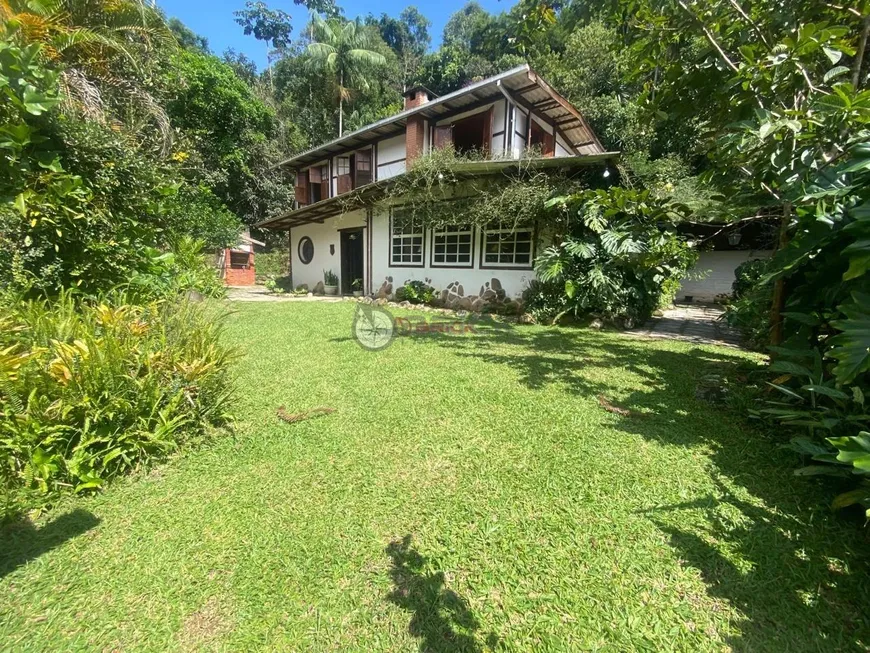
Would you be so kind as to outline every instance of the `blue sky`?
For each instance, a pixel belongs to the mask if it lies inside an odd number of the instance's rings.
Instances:
[[[208,39],[211,49],[220,56],[229,46],[245,53],[255,61],[262,70],[266,64],[266,48],[263,43],[243,34],[241,27],[234,22],[233,12],[244,7],[245,0],[158,0],[159,5],[169,17],[177,17],[191,29]],[[466,0],[425,0],[421,2],[394,0],[384,0],[380,2],[366,2],[362,0],[339,0],[339,4],[350,18],[371,13],[378,15],[385,13],[396,17],[407,5],[413,5],[431,21],[432,47],[439,45],[443,28],[450,16],[464,5]],[[307,21],[307,10],[302,6],[297,6],[290,0],[267,0],[267,4],[274,9],[282,9],[293,16],[293,38],[297,37]],[[477,0],[483,7],[494,14],[505,11],[513,5],[516,0]]]

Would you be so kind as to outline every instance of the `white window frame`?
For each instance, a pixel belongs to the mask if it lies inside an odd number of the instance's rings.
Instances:
[[[398,206],[390,210],[389,251],[389,267],[425,267],[425,229],[420,220],[404,215],[404,210]],[[403,224],[401,233],[396,233],[396,219],[407,221],[406,225],[410,225],[410,229],[405,229]],[[414,253],[415,241],[419,237],[419,253]],[[396,260],[395,246],[400,246],[399,260]],[[402,260],[408,252],[412,260],[408,261]]]
[[[532,269],[533,265],[535,249],[535,230],[533,226],[510,226],[503,223],[491,225],[483,230],[480,260],[480,269],[495,268]],[[493,238],[497,238],[499,245],[496,261],[487,260],[488,255],[487,250]],[[524,255],[528,253],[528,262],[516,263],[517,254]],[[528,243],[528,252],[518,252],[518,245]],[[504,244],[512,245],[509,252],[501,251]]]
[[[431,267],[462,268],[474,268],[474,248],[475,242],[473,225],[451,225],[432,230],[431,251]],[[450,254],[443,250],[439,255],[439,247],[445,250],[450,243],[448,239],[454,239],[457,250],[456,255],[458,260],[460,255],[458,250],[462,237],[467,237],[467,242],[469,249],[466,260],[459,260],[451,262],[446,260],[438,261],[436,257],[442,256],[446,259]],[[438,243],[441,238],[443,242]]]

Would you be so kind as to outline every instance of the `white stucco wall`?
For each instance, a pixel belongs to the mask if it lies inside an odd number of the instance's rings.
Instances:
[[[510,134],[511,154],[512,158],[520,158],[527,148],[527,141],[526,136],[528,132],[528,114],[518,106],[514,105],[513,110],[514,119]]]
[[[427,230],[424,246],[424,267],[393,267],[389,265],[390,241],[388,212],[384,211],[374,215],[372,223],[372,290],[376,292],[387,277],[392,277],[394,290],[409,280],[431,280],[430,284],[437,290],[442,290],[456,280],[464,286],[464,295],[477,295],[482,285],[493,278],[498,278],[508,297],[518,298],[536,273],[530,269],[480,269],[480,256],[482,248],[482,239],[480,233],[475,234],[473,264],[473,268],[447,268],[430,266],[432,241],[431,232]],[[543,247],[540,236],[534,252],[540,252]]]
[[[506,144],[507,130],[506,132],[507,122],[507,100],[496,102],[493,106],[492,140],[490,152],[491,156],[498,157],[504,156]]]
[[[773,252],[761,250],[740,250],[738,251],[713,251],[701,252],[697,263],[691,273],[693,277],[700,276],[705,278],[691,278],[683,281],[677,296],[678,301],[687,296],[692,296],[695,301],[712,301],[718,294],[730,294],[735,277],[734,272],[739,265],[747,260],[768,258]]]
[[[561,136],[562,135],[557,134],[556,137],[555,152],[555,156],[558,157],[571,156],[572,154],[570,147],[566,142]]]
[[[325,220],[323,224],[315,223],[293,227],[290,231],[291,272],[293,285],[307,284],[310,289],[323,280],[324,270],[331,270],[341,279],[340,229],[366,226],[365,211],[359,210]],[[311,238],[314,248],[314,255],[310,263],[304,265],[299,259],[299,240],[306,236]],[[366,254],[364,252],[364,271],[367,270]],[[330,245],[334,246],[334,254],[330,253]],[[366,235],[364,230],[364,240]]]
[[[377,145],[377,180],[384,179],[406,172],[406,135],[401,135],[380,141]]]

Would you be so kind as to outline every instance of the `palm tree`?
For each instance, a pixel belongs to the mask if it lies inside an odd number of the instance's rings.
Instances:
[[[314,41],[308,45],[309,63],[312,69],[326,73],[335,87],[338,99],[339,117],[338,130],[340,138],[343,134],[343,115],[344,101],[349,99],[353,91],[368,88],[368,80],[365,73],[375,67],[386,65],[386,58],[381,54],[369,49],[371,42],[369,34],[359,20],[342,22],[338,20],[327,21],[315,14],[312,23],[312,36]]]
[[[121,93],[127,106],[145,113],[161,134],[165,150],[171,138],[169,121],[159,104],[128,74],[115,74],[120,69],[138,72],[142,61],[147,61],[147,53],[156,46],[173,47],[175,39],[158,10],[147,0],[0,0],[0,23],[4,23],[23,44],[40,44],[42,55],[62,68],[61,79],[65,98],[90,119],[105,121],[105,93]]]

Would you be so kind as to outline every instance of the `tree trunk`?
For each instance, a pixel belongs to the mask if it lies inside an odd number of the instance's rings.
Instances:
[[[340,74],[339,97],[339,139],[343,134],[343,70]]]
[[[861,80],[860,74],[862,69],[863,59],[867,45],[868,37],[870,34],[870,15],[864,17],[862,31],[855,57],[852,74],[852,84],[855,89],[859,89]]]
[[[785,283],[785,278],[779,277],[774,284],[773,295],[770,318],[771,323],[770,344],[776,346],[781,345],[783,338],[783,323],[782,312],[784,308],[786,296]],[[787,246],[789,241],[788,232],[791,216],[791,203],[786,202],[783,207],[783,215],[781,221],[779,235],[779,240],[776,251],[778,252]]]

